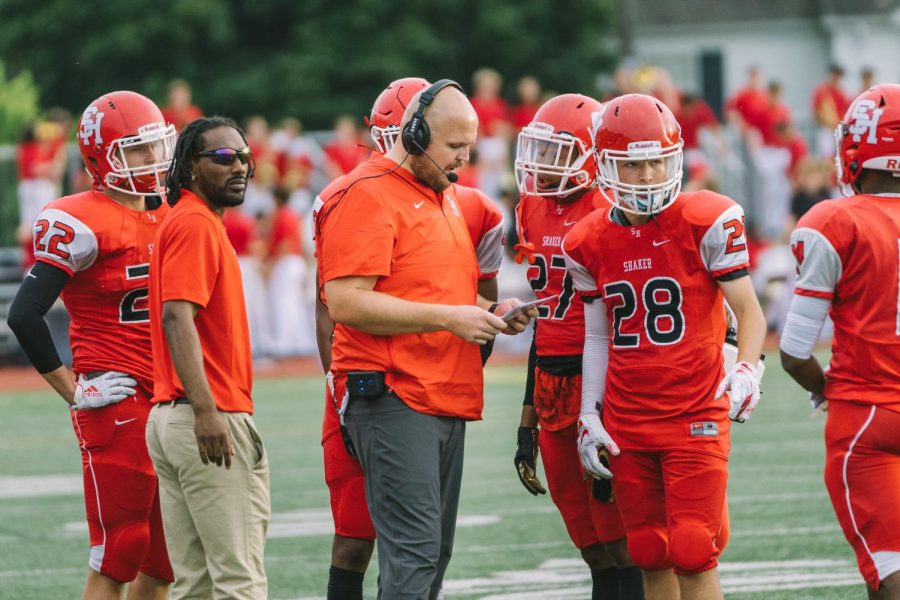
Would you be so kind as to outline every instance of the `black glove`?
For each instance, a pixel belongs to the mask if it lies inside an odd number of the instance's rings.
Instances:
[[[612,503],[614,498],[610,479],[603,479],[593,478],[592,485],[592,495],[594,499],[602,503]],[[609,465],[605,451],[600,453],[599,459],[603,466],[609,469]]]
[[[546,494],[546,491],[541,482],[536,476],[536,460],[538,455],[537,436],[538,431],[537,427],[519,427],[517,434],[517,448],[514,460],[519,478],[525,488],[533,495]]]

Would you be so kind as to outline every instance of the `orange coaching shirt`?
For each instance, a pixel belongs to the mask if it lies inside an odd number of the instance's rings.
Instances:
[[[194,320],[200,338],[205,374],[218,409],[224,412],[254,412],[251,396],[252,382],[252,368],[249,333],[240,270],[236,254],[228,239],[221,219],[195,194],[183,189],[178,202],[157,234],[150,264],[151,339],[153,352],[155,385],[153,402],[162,402],[185,396],[185,391],[175,371],[161,322],[163,302],[181,300],[201,306]]]
[[[385,157],[375,155],[365,165],[384,174],[359,180],[319,214],[320,276],[323,282],[347,276],[377,276],[375,291],[415,302],[470,305],[476,302],[478,269],[472,243],[460,208],[451,195],[436,193],[418,182],[412,174]],[[386,373],[386,382],[407,405],[421,413],[470,419],[480,419],[483,406],[483,381],[479,348],[445,331],[387,336],[365,333],[338,323],[335,328],[331,370],[340,377],[353,370],[378,370]]]

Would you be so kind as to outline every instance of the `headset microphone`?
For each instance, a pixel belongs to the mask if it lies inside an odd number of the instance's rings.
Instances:
[[[421,155],[423,155],[437,167],[443,171],[448,180],[452,184],[458,182],[458,175],[454,172],[448,172],[441,168],[430,156],[424,148],[415,141],[412,142],[421,150]]]

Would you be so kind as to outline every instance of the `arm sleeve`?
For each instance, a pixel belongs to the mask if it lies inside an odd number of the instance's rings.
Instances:
[[[35,222],[33,232],[35,261],[51,264],[63,270],[70,276],[79,271],[89,268],[95,262],[98,252],[98,241],[93,231],[83,222],[65,211],[49,207],[41,212]]]
[[[484,233],[476,248],[476,254],[479,267],[479,278],[484,279],[496,277],[498,275],[501,263],[503,251],[503,237],[504,231],[502,217],[499,222],[490,229]]]
[[[749,259],[744,223],[744,216],[742,208],[738,204],[733,204],[719,215],[703,236],[700,243],[700,253],[704,264],[709,273],[716,279],[733,279],[747,274]]]
[[[166,241],[166,250],[160,262],[161,301],[187,301],[204,308],[211,297],[219,272],[219,255],[220,249],[215,233],[214,224],[203,214],[187,214],[171,224]]]
[[[371,276],[382,277],[390,275],[395,239],[395,224],[390,209],[368,190],[354,188],[346,192],[327,214],[319,214],[322,256],[319,261],[322,281],[326,282],[337,278],[353,276]],[[377,182],[368,182],[373,192],[377,193]]]
[[[797,227],[791,235],[791,249],[796,261],[797,275],[795,294],[824,299],[830,301],[834,299],[834,293],[842,274],[842,262],[839,254],[830,240],[819,230],[808,227]]]
[[[582,369],[582,399],[581,414],[589,413],[599,414],[605,394],[610,339],[609,334],[609,325],[604,303],[598,299],[591,302],[585,302],[584,308],[585,320],[585,338]]]
[[[535,377],[534,373],[537,361],[536,347],[537,327],[537,321],[535,324],[534,334],[528,356],[527,373],[525,391],[523,405],[534,406],[534,395]]]
[[[785,322],[780,341],[780,349],[786,354],[801,359],[809,359],[823,327],[831,305],[831,301],[824,298],[798,294],[793,297]]]
[[[26,277],[19,289],[9,310],[8,324],[26,355],[37,371],[42,374],[50,372],[62,366],[48,327],[43,317],[50,309],[59,296],[70,277],[67,271],[62,268],[43,262],[37,262]]]

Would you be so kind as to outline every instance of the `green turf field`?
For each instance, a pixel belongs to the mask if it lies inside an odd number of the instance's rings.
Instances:
[[[865,598],[851,550],[840,533],[822,483],[824,419],[811,420],[805,396],[771,360],[761,403],[749,424],[734,427],[729,494],[732,528],[732,540],[722,558],[721,575],[728,599],[751,600]],[[525,366],[488,369],[485,421],[469,425],[465,473],[455,551],[445,582],[446,598],[546,599],[590,597],[590,577],[569,540],[548,496],[533,498],[519,484],[512,463]],[[80,460],[69,419],[61,400],[49,393],[0,393],[0,599],[80,598],[88,552],[80,478]],[[266,556],[271,599],[324,598],[330,554],[331,520],[323,477],[320,441],[323,384],[315,378],[258,382],[255,391],[258,423],[270,453],[273,516]],[[375,597],[375,558],[366,581],[367,597]]]

